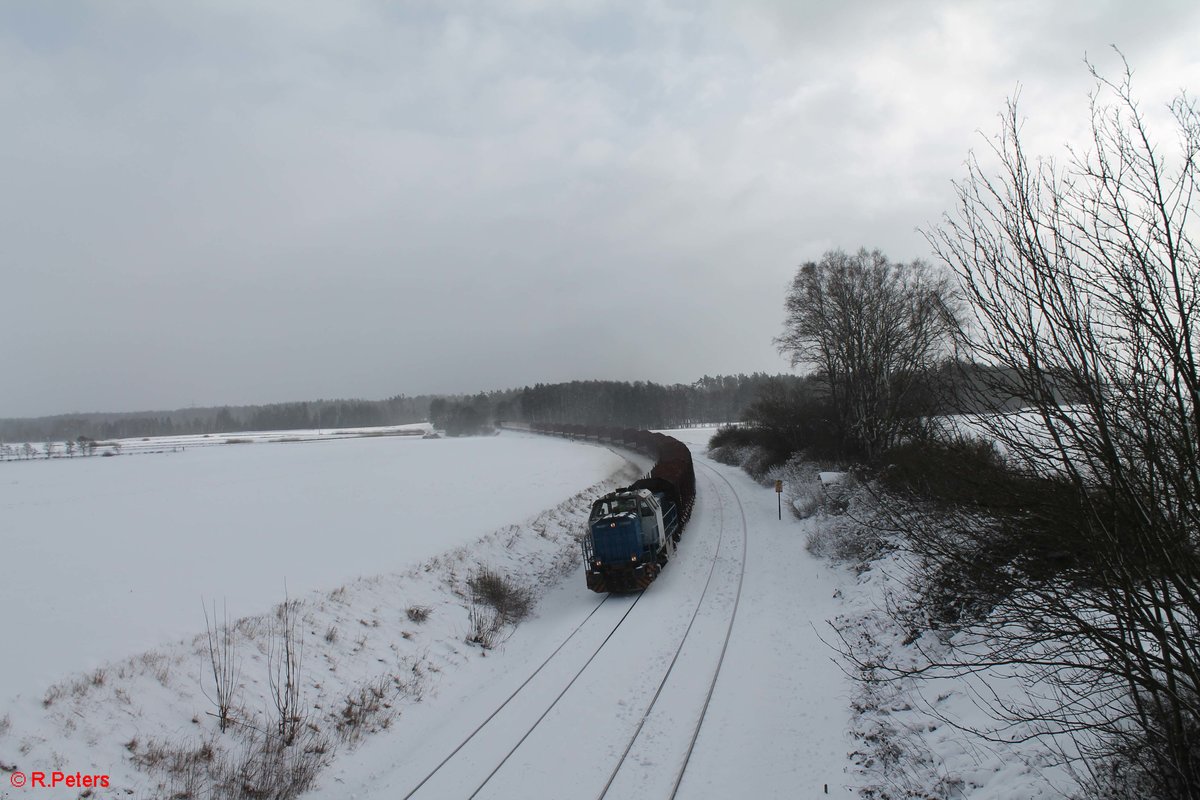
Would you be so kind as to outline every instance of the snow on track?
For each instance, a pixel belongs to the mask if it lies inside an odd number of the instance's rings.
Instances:
[[[405,800],[411,797],[475,797],[505,764],[587,669],[633,610],[640,597],[618,599],[606,597],[522,685],[405,796]],[[529,698],[549,698],[543,711],[534,718],[540,705]]]
[[[717,557],[713,559],[701,601],[650,705],[646,710],[610,779],[599,797],[655,796],[674,797],[685,773],[723,663],[728,643],[736,618],[745,572],[747,533],[745,518],[736,495],[721,494],[717,486],[726,479],[706,465],[698,463],[712,497],[717,499],[718,524],[721,531]],[[728,504],[731,513],[736,505],[739,514],[726,513]],[[704,475],[705,471],[713,473],[718,481]]]
[[[728,575],[737,586],[745,541],[744,529],[726,528],[723,508],[710,502],[699,505],[684,535],[685,540],[703,539],[702,557],[687,558],[682,547],[673,562],[676,582],[685,577],[689,588],[687,602],[678,604],[679,591],[645,592],[637,597],[638,605],[588,666],[524,736],[486,783],[468,797],[505,798],[518,796],[523,791],[546,797],[604,797],[612,781],[610,797],[669,796],[674,774],[652,770],[666,785],[652,790],[642,779],[642,768],[660,758],[682,765],[691,739],[689,733],[699,724],[708,681],[719,661],[722,642],[721,627],[728,628],[731,609]],[[641,725],[653,709],[653,720],[687,719],[689,724],[670,740],[657,739]],[[564,772],[547,754],[555,752],[600,756],[578,761],[574,770]],[[636,740],[643,730],[652,735],[640,746]]]
[[[469,740],[455,745],[452,759],[440,758],[435,774],[416,777],[406,796],[421,798],[461,797],[470,798],[601,796],[662,683],[661,679],[680,654],[681,646],[692,640],[692,617],[697,618],[696,633],[711,641],[706,629],[710,617],[727,626],[730,612],[719,608],[698,615],[715,565],[725,558],[738,555],[744,546],[744,533],[722,538],[724,520],[721,505],[699,500],[677,555],[654,587],[675,585],[676,589],[610,599],[579,627],[568,634],[566,641],[497,713],[489,714],[485,725],[473,727]],[[429,747],[408,755],[410,766],[434,760]],[[709,599],[723,605],[726,593],[719,578]],[[581,576],[574,576],[573,592],[589,596]],[[698,720],[706,686],[702,686],[693,707]],[[393,789],[406,784],[398,775],[387,778]],[[574,769],[563,771],[563,754],[570,754]],[[678,747],[681,763],[690,739],[686,736]],[[680,663],[689,664],[695,655],[689,649]],[[412,772],[408,765],[397,771]],[[711,677],[711,663],[704,670]]]
[[[835,660],[835,652],[820,638],[842,607],[836,596],[847,575],[805,551],[806,532],[812,521],[778,520],[774,491],[754,483],[743,471],[703,459],[704,463],[725,476],[746,510],[749,535],[745,585],[726,660],[678,796],[682,798],[745,797],[765,798],[852,797],[857,782],[850,773],[849,704],[855,688]]]
[[[439,696],[411,708],[397,728],[342,759],[314,798],[454,797],[505,798],[612,797],[848,797],[853,792],[846,774],[850,685],[817,633],[837,611],[836,591],[841,575],[804,551],[805,523],[776,519],[775,495],[740,472],[699,455],[711,431],[670,431],[693,446],[702,491],[676,556],[649,590],[637,596],[614,597],[597,607],[579,568],[539,604],[538,617],[524,624],[502,650],[446,681]]]

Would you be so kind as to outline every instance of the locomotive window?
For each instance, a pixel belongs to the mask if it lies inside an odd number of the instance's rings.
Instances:
[[[645,517],[650,517],[654,515],[652,509],[649,504],[643,502],[640,503],[641,515]]]

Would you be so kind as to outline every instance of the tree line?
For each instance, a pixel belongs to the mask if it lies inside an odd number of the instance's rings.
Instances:
[[[763,387],[772,382],[796,382],[799,378],[755,373],[726,376],[705,376],[690,384],[665,385],[652,382],[582,381],[543,384],[457,396],[401,395],[383,400],[323,400],[251,406],[225,406],[145,413],[104,413],[63,415],[31,419],[0,419],[0,442],[55,442],[201,434],[225,433],[244,430],[286,430],[383,426],[428,421],[451,435],[474,435],[487,432],[503,421],[565,422],[640,428],[664,428],[719,423],[737,419]],[[24,453],[17,444],[9,456],[22,457]]]
[[[0,419],[0,441],[16,442],[29,441],[39,442],[77,440],[80,436],[96,440],[159,436],[224,433],[243,430],[273,430],[366,427],[412,423],[426,420],[432,397],[399,395],[383,400],[322,400],[250,406],[224,406],[153,412],[72,414],[28,419]]]
[[[725,376],[705,376],[690,384],[662,384],[639,381],[632,382],[596,380],[538,384],[510,390],[489,392],[461,398],[435,398],[430,405],[429,417],[434,426],[452,436],[486,434],[505,421],[563,423],[656,429],[717,424],[737,419],[765,385],[777,382],[788,384],[801,382],[796,376],[754,373]]]
[[[763,386],[773,381],[791,382],[798,379],[793,376],[771,376],[763,373],[725,376],[705,376],[691,384],[664,385],[652,382],[585,381],[527,386],[519,391],[511,408],[512,418],[532,422],[567,423],[655,429],[715,424],[736,420]]]

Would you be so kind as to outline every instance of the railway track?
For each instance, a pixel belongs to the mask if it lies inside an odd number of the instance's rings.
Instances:
[[[692,756],[723,666],[736,620],[744,582],[748,533],[744,508],[732,485],[726,478],[713,468],[697,461],[697,466],[701,466],[710,475],[709,482],[714,485],[713,477],[724,483],[737,509],[741,535],[741,549],[736,587],[731,611],[723,635],[718,658],[703,696],[703,700],[690,731],[685,750],[671,774],[670,791],[661,796],[676,798]],[[639,796],[655,796],[659,794],[651,786],[665,775],[661,768],[650,770],[638,767],[628,772],[627,783],[632,784],[628,790],[613,791],[634,750],[642,751],[648,749],[661,753],[664,748],[649,736],[639,745],[639,740],[648,729],[647,722],[652,719],[664,688],[687,641],[686,634],[656,693],[598,798],[602,800],[611,794],[617,797],[633,796],[628,792],[633,791]],[[677,728],[677,720],[665,714],[664,724],[660,728]],[[722,533],[726,527],[725,518],[727,504],[723,501],[719,506],[722,517]],[[690,633],[703,601],[703,597],[689,625]],[[720,560],[718,552],[710,572],[710,579]],[[706,584],[706,596],[709,588]]]
[[[442,760],[404,796],[402,800],[409,800],[415,796],[492,722],[497,716],[503,712],[588,624],[605,605],[612,599],[612,595],[605,595],[586,616],[534,671]],[[642,596],[638,595],[626,607],[608,633],[581,668],[576,671],[566,686],[538,719],[534,727],[539,723],[584,671],[632,611]],[[528,731],[470,796],[474,797],[478,792],[528,736]]]
[[[718,471],[704,465],[711,498],[730,497],[737,514],[727,514],[726,502],[714,503],[719,528],[704,583],[677,644],[659,656],[671,655],[650,698],[646,699],[634,725],[625,724],[615,746],[611,737],[604,741],[610,750],[622,749],[612,765],[593,765],[599,796],[677,796],[719,675],[736,618],[745,569],[746,537],[745,515],[733,487]],[[605,595],[541,664],[404,796],[404,800],[426,797],[510,796],[503,788],[494,785],[499,775],[510,783],[532,759],[527,743],[534,735],[564,743],[581,734],[571,713],[553,714],[565,698],[573,698],[576,707],[595,691],[595,685],[613,664],[635,662],[648,656],[617,641],[635,618],[641,625],[662,623],[646,609],[636,615],[633,610],[646,596],[657,597],[661,607],[666,587],[657,586],[630,599]],[[652,747],[659,755],[665,746],[672,752],[675,765],[669,774],[658,769],[653,776],[656,790],[647,792],[641,762],[630,757]],[[670,713],[663,713],[664,704],[674,710],[686,705],[692,718],[687,728],[678,728]],[[736,586],[732,585],[729,571],[717,568],[736,564]],[[535,786],[525,786],[522,797],[540,797]],[[669,746],[661,741],[663,728],[671,729]],[[695,675],[703,675],[707,684],[695,687]],[[636,787],[632,794],[621,788],[629,781]],[[576,784],[571,794],[591,793]],[[538,676],[557,671],[556,681]],[[662,637],[661,626],[646,629]],[[727,486],[729,491],[718,491],[718,480]],[[592,687],[582,688],[591,676]],[[596,666],[599,659],[606,659],[604,666]]]

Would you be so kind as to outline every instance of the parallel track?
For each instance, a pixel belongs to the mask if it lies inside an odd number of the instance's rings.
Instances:
[[[609,599],[612,595],[605,595],[572,631],[510,695],[503,701],[442,760],[411,789],[401,800],[409,800],[465,747],[498,715],[514,700],[517,696],[558,654],[584,627]],[[640,594],[629,607],[596,650],[567,686],[568,689],[591,662],[624,621],[640,599]],[[606,449],[624,460],[640,472],[642,468],[627,454],[608,446]],[[489,775],[488,780],[502,766],[503,762]],[[471,796],[480,791],[481,785]],[[539,718],[539,722],[550,709]]]
[[[743,540],[741,567],[733,609],[722,646],[720,657],[707,692],[701,713],[691,738],[684,761],[677,774],[670,796],[672,800],[676,797],[692,755],[709,707],[725,659],[740,603],[745,574],[748,536],[748,527],[744,508],[732,484],[721,474],[707,465],[702,465],[719,478],[730,488],[731,494],[737,504],[742,526]]]
[[[730,487],[732,496],[737,503],[742,526],[742,548],[738,581],[733,608],[726,630],[717,664],[707,690],[701,710],[688,744],[683,760],[673,782],[670,798],[676,797],[692,755],[722,668],[740,603],[745,574],[746,554],[748,531],[744,509],[733,487],[725,477],[712,468],[697,462],[697,466],[702,466]],[[658,686],[652,701],[645,711],[600,794],[598,800],[605,798],[625,763],[654,708],[674,668],[709,589],[718,559],[720,547],[718,543],[703,595],[693,612],[688,628]],[[718,506],[721,514],[721,539],[725,532],[725,508],[723,503]]]

